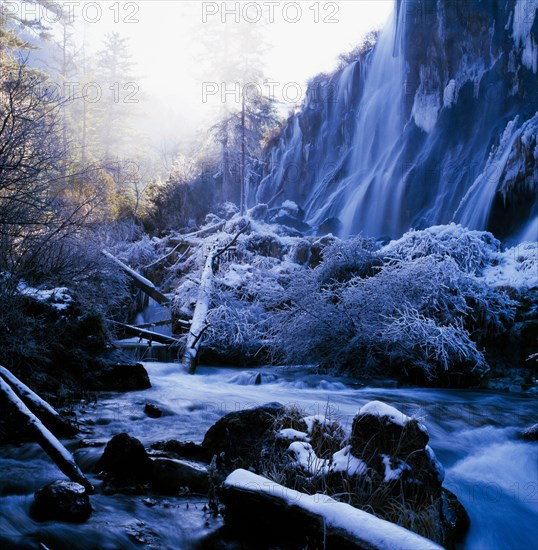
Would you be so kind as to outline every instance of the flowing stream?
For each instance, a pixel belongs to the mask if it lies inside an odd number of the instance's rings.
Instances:
[[[535,398],[488,391],[379,388],[361,387],[351,380],[315,374],[305,368],[267,368],[255,371],[242,371],[219,368],[200,368],[195,377],[182,373],[180,365],[171,363],[146,363],[153,387],[149,390],[124,394],[108,393],[99,395],[97,403],[85,402],[78,405],[78,416],[87,431],[84,438],[104,442],[124,430],[147,444],[164,439],[201,441],[206,430],[225,413],[273,401],[301,406],[307,414],[330,414],[348,429],[359,407],[372,399],[385,401],[406,413],[421,417],[430,431],[430,444],[446,470],[445,486],[457,494],[471,516],[471,529],[462,547],[470,549],[538,549],[538,444],[523,441],[518,437],[519,429],[537,422],[538,408]],[[42,485],[63,476],[35,444],[0,447],[0,548],[40,548],[40,542],[52,549],[87,549],[140,548],[141,540],[149,548],[189,549],[205,535],[218,528],[222,522],[204,512],[204,497],[182,496],[167,498],[155,496],[151,507],[144,503],[145,496],[100,494],[92,497],[94,512],[88,523],[77,525],[55,522],[37,523],[28,514],[35,490]],[[90,469],[102,452],[102,447],[80,447],[76,441],[68,444],[83,469]],[[148,418],[143,411],[145,403],[158,404],[165,414],[159,419]]]

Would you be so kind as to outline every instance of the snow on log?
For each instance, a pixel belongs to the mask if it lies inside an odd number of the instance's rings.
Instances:
[[[84,475],[76,464],[72,455],[30,410],[16,394],[9,384],[0,376],[0,390],[15,409],[18,415],[25,420],[26,425],[34,437],[36,441],[50,457],[62,472],[72,481],[78,483],[84,487],[88,493],[94,493],[95,489],[88,479]]]
[[[185,351],[183,359],[183,363],[189,373],[194,374],[196,370],[198,353],[203,334],[207,327],[206,320],[210,304],[213,284],[213,265],[217,252],[217,248],[215,245],[210,251],[206,259],[200,282],[198,297],[193,316],[190,331],[188,335]]]
[[[137,286],[157,302],[162,305],[169,305],[169,299],[162,293],[158,290],[152,282],[138,273],[120,260],[115,257],[107,251],[103,250],[102,253],[108,258],[115,263],[132,279],[136,286]]]
[[[0,365],[0,377],[4,379],[11,387],[17,395],[34,414],[53,432],[61,436],[71,436],[77,433],[78,430],[72,425],[61,417],[61,415],[47,402],[34,392],[20,380],[10,371],[4,367]]]
[[[125,333],[145,339],[151,342],[153,341],[168,345],[180,345],[180,341],[175,338],[148,330],[143,328],[126,324],[116,321],[109,320],[109,322],[119,327],[125,331]]]
[[[216,232],[222,228],[223,228],[227,221],[223,220],[223,221],[217,223],[213,225],[199,230],[195,232],[189,234],[181,235],[182,238],[187,239],[187,238],[200,237],[198,238],[205,237]]]
[[[276,528],[281,531],[284,537],[294,532],[298,539],[307,537],[310,542],[314,537],[323,547],[354,548],[369,550],[442,550],[439,545],[404,528],[322,494],[309,495],[285,487],[263,477],[242,469],[238,469],[231,473],[224,482],[222,488],[222,500],[226,506],[225,521],[233,527],[237,525],[239,529],[249,528],[259,534],[263,527],[273,534]]]

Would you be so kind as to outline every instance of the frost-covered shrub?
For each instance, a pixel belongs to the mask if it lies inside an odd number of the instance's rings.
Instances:
[[[454,260],[446,256],[431,255],[409,260],[386,261],[372,276],[355,275],[342,282],[338,281],[328,284],[318,275],[331,267],[324,264],[293,282],[288,289],[288,307],[274,315],[275,351],[286,362],[316,362],[361,371],[372,368],[396,367],[421,369],[428,377],[457,368],[470,371],[482,372],[488,369],[479,345],[484,333],[500,329],[505,321],[513,317],[514,303],[502,292],[494,291],[482,281],[462,270]]]
[[[462,270],[471,273],[479,274],[484,267],[489,264],[492,258],[500,249],[500,243],[491,233],[483,231],[473,231],[453,223],[448,225],[435,226],[419,231],[412,230],[403,235],[400,239],[390,242],[380,252],[387,256],[403,260],[411,260],[430,255],[446,256],[452,258]]]
[[[318,271],[318,277],[321,282],[343,282],[350,279],[355,276],[362,277],[367,277],[371,276],[375,273],[375,269],[382,264],[380,259],[375,252],[375,244],[373,240],[357,237],[353,239],[341,241],[340,240],[329,246],[323,252],[323,257],[324,261]]]
[[[204,345],[213,350],[232,359],[237,358],[241,360],[247,359],[253,361],[268,348],[268,316],[263,304],[255,302],[247,305],[238,302],[233,293],[225,293],[219,297],[220,304],[210,310],[207,320],[209,327],[204,337]]]
[[[135,269],[140,269],[157,259],[158,256],[156,248],[156,242],[146,234],[143,234],[140,239],[130,242],[122,242],[115,245],[112,250],[116,257],[130,266]]]

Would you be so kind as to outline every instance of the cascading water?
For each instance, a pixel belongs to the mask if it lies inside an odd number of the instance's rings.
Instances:
[[[396,168],[394,160],[399,157],[397,152],[399,140],[403,127],[404,65],[400,30],[405,26],[405,10],[401,9],[398,16],[395,12],[383,33],[375,50],[364,86],[363,98],[358,112],[355,133],[355,142],[360,145],[354,148],[350,162],[350,174],[341,186],[346,198],[341,217],[345,234],[351,233],[358,219],[365,232],[371,235],[380,234],[388,229],[392,230],[398,227],[397,212],[391,211],[391,204],[395,204],[393,192],[399,193],[391,183],[396,180],[391,176]]]
[[[323,81],[313,80],[303,110],[291,118],[270,154],[269,168],[258,188],[257,200],[264,203],[275,197],[294,200],[306,210],[306,221],[316,228],[328,217],[340,218],[343,237],[360,232],[372,237],[397,237],[412,227],[419,228],[456,221],[477,229],[489,229],[502,239],[518,240],[524,236],[536,240],[530,221],[538,216],[538,96],[536,28],[536,2],[524,3],[514,0],[503,3],[465,3],[400,0],[372,52]]]

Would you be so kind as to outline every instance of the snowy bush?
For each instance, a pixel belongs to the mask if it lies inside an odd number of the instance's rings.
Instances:
[[[357,237],[352,239],[343,241],[338,241],[326,248],[323,253],[323,263],[318,271],[318,277],[321,282],[343,282],[350,279],[355,276],[364,277],[370,276],[375,273],[375,269],[381,265],[381,261],[375,252],[375,244],[373,240]]]
[[[204,342],[207,347],[231,359],[237,358],[244,360],[254,361],[268,347],[268,316],[262,303],[254,303],[247,305],[238,301],[231,292],[219,296],[219,305],[211,309],[207,319],[209,326],[205,336]]]
[[[479,274],[484,267],[489,264],[492,258],[500,249],[500,242],[489,232],[469,230],[453,223],[449,225],[435,226],[419,231],[410,231],[398,240],[391,242],[382,249],[381,253],[390,257],[405,260],[411,260],[430,255],[446,256],[452,258],[461,269],[469,273]]]
[[[494,291],[484,282],[462,270],[456,261],[446,256],[432,255],[402,260],[387,260],[368,276],[354,274],[347,280],[334,280],[329,284],[324,274],[338,268],[341,257],[337,254],[328,254],[322,265],[296,279],[285,293],[288,306],[276,313],[273,318],[275,337],[273,341],[274,351],[285,362],[319,362],[328,365],[347,368],[357,372],[373,368],[387,368],[391,367],[421,369],[429,378],[444,371],[459,369],[480,372],[487,370],[487,365],[479,345],[484,335],[501,329],[514,316],[514,304],[505,293]]]
[[[145,234],[135,241],[117,243],[111,250],[116,257],[134,269],[139,270],[157,259],[158,255],[156,249],[156,242],[147,235]]]

